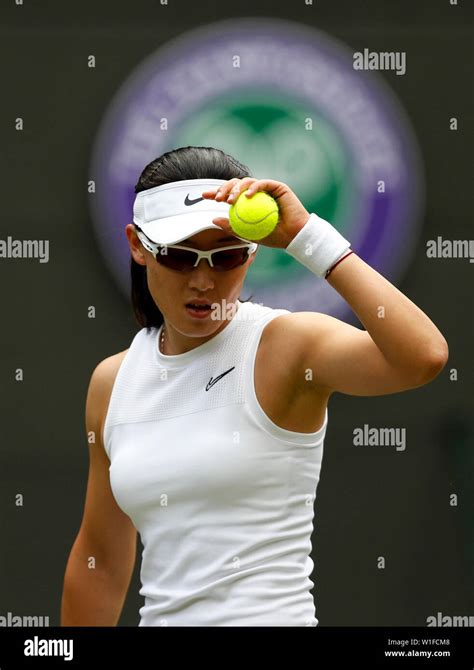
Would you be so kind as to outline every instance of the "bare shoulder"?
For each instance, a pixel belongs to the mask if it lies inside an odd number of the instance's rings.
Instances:
[[[273,319],[266,325],[264,330],[271,334],[285,338],[294,337],[305,334],[305,330],[309,328],[323,331],[325,328],[334,327],[338,324],[344,325],[336,318],[321,312],[303,311],[301,312],[294,312],[278,316]]]
[[[302,358],[301,353],[304,348],[304,334],[300,324],[297,313],[291,313],[277,316],[264,326],[259,343],[257,355],[261,365],[261,369],[267,370],[269,374],[272,369],[276,377],[275,381],[279,381],[288,389],[294,389],[291,383],[298,373],[299,365]]]
[[[303,363],[306,338],[298,313],[291,313],[277,316],[264,326],[256,355],[254,380],[257,399],[265,413],[275,424],[283,429],[305,433],[314,432],[322,427],[329,396],[326,392],[315,393],[312,387],[306,383],[305,371]]]
[[[340,333],[350,328],[356,332],[361,332],[331,316],[323,313],[309,312],[297,312],[280,315],[271,320],[263,329],[259,350],[259,355],[266,365],[278,363],[277,367],[286,369],[286,384],[296,392],[301,391],[329,397],[331,393],[326,387],[318,385],[315,381],[311,384],[307,384],[308,352],[313,351],[329,339],[330,340]]]
[[[288,362],[301,362],[302,357],[307,349],[309,334],[313,343],[337,332],[341,329],[346,329],[347,325],[335,318],[323,313],[309,312],[296,312],[277,316],[266,325],[262,333],[262,339],[274,354],[283,355]]]
[[[277,316],[264,326],[260,342],[259,347],[265,348],[271,353],[284,356],[284,360],[288,363],[296,358],[300,350],[304,345],[303,331],[301,324],[300,313],[291,313]]]
[[[116,354],[109,356],[98,363],[93,372],[91,378],[91,383],[95,388],[96,391],[106,394],[111,391],[118,371],[123,360],[129,349],[126,349]]]
[[[129,349],[127,349],[110,356],[99,362],[93,371],[90,380],[87,394],[86,407],[86,419],[89,429],[93,430],[100,436],[102,442],[102,430],[112,391],[116,377],[122,362]]]

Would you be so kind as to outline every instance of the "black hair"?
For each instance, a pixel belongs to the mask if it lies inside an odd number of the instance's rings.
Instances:
[[[193,179],[216,179],[229,180],[235,177],[240,178],[251,176],[248,168],[228,154],[216,148],[188,146],[166,152],[148,164],[143,170],[135,187],[135,193],[171,182]],[[162,313],[158,308],[148,288],[146,272],[146,266],[138,264],[131,256],[131,299],[134,316],[138,324],[143,328],[160,327],[164,320]],[[251,301],[252,296],[247,300],[241,300],[241,302]]]

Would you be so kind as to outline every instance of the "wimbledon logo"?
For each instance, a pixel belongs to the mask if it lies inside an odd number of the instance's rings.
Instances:
[[[307,208],[331,222],[352,244],[352,248],[369,264],[393,282],[400,277],[410,261],[418,235],[423,191],[419,151],[408,121],[394,95],[378,74],[353,69],[353,51],[318,31],[296,23],[273,19],[253,18],[218,22],[184,34],[151,55],[130,75],[112,101],[102,122],[94,146],[89,178],[96,183],[96,192],[89,195],[97,241],[116,281],[124,292],[129,293],[129,250],[123,227],[132,221],[134,187],[144,166],[163,153],[182,146],[210,146],[222,149],[249,166],[254,178],[267,177],[288,183]],[[341,316],[347,313],[347,305],[327,283],[317,278],[283,251],[260,246],[256,261],[247,273],[245,299],[252,293],[254,302],[290,309],[323,311]]]

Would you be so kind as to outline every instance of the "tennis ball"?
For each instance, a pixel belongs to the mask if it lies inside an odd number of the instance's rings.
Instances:
[[[265,192],[259,191],[250,197],[245,196],[246,190],[239,195],[235,202],[229,207],[229,220],[233,231],[239,236],[254,241],[265,237],[271,233],[278,223],[279,213],[278,205],[275,199]]]

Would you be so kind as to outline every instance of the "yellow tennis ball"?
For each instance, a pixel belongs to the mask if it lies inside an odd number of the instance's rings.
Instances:
[[[233,230],[238,236],[251,240],[258,240],[265,237],[271,233],[277,225],[279,217],[279,210],[278,205],[275,199],[265,192],[259,191],[254,194],[250,198],[245,195],[245,190],[229,208],[229,218],[230,224]]]

